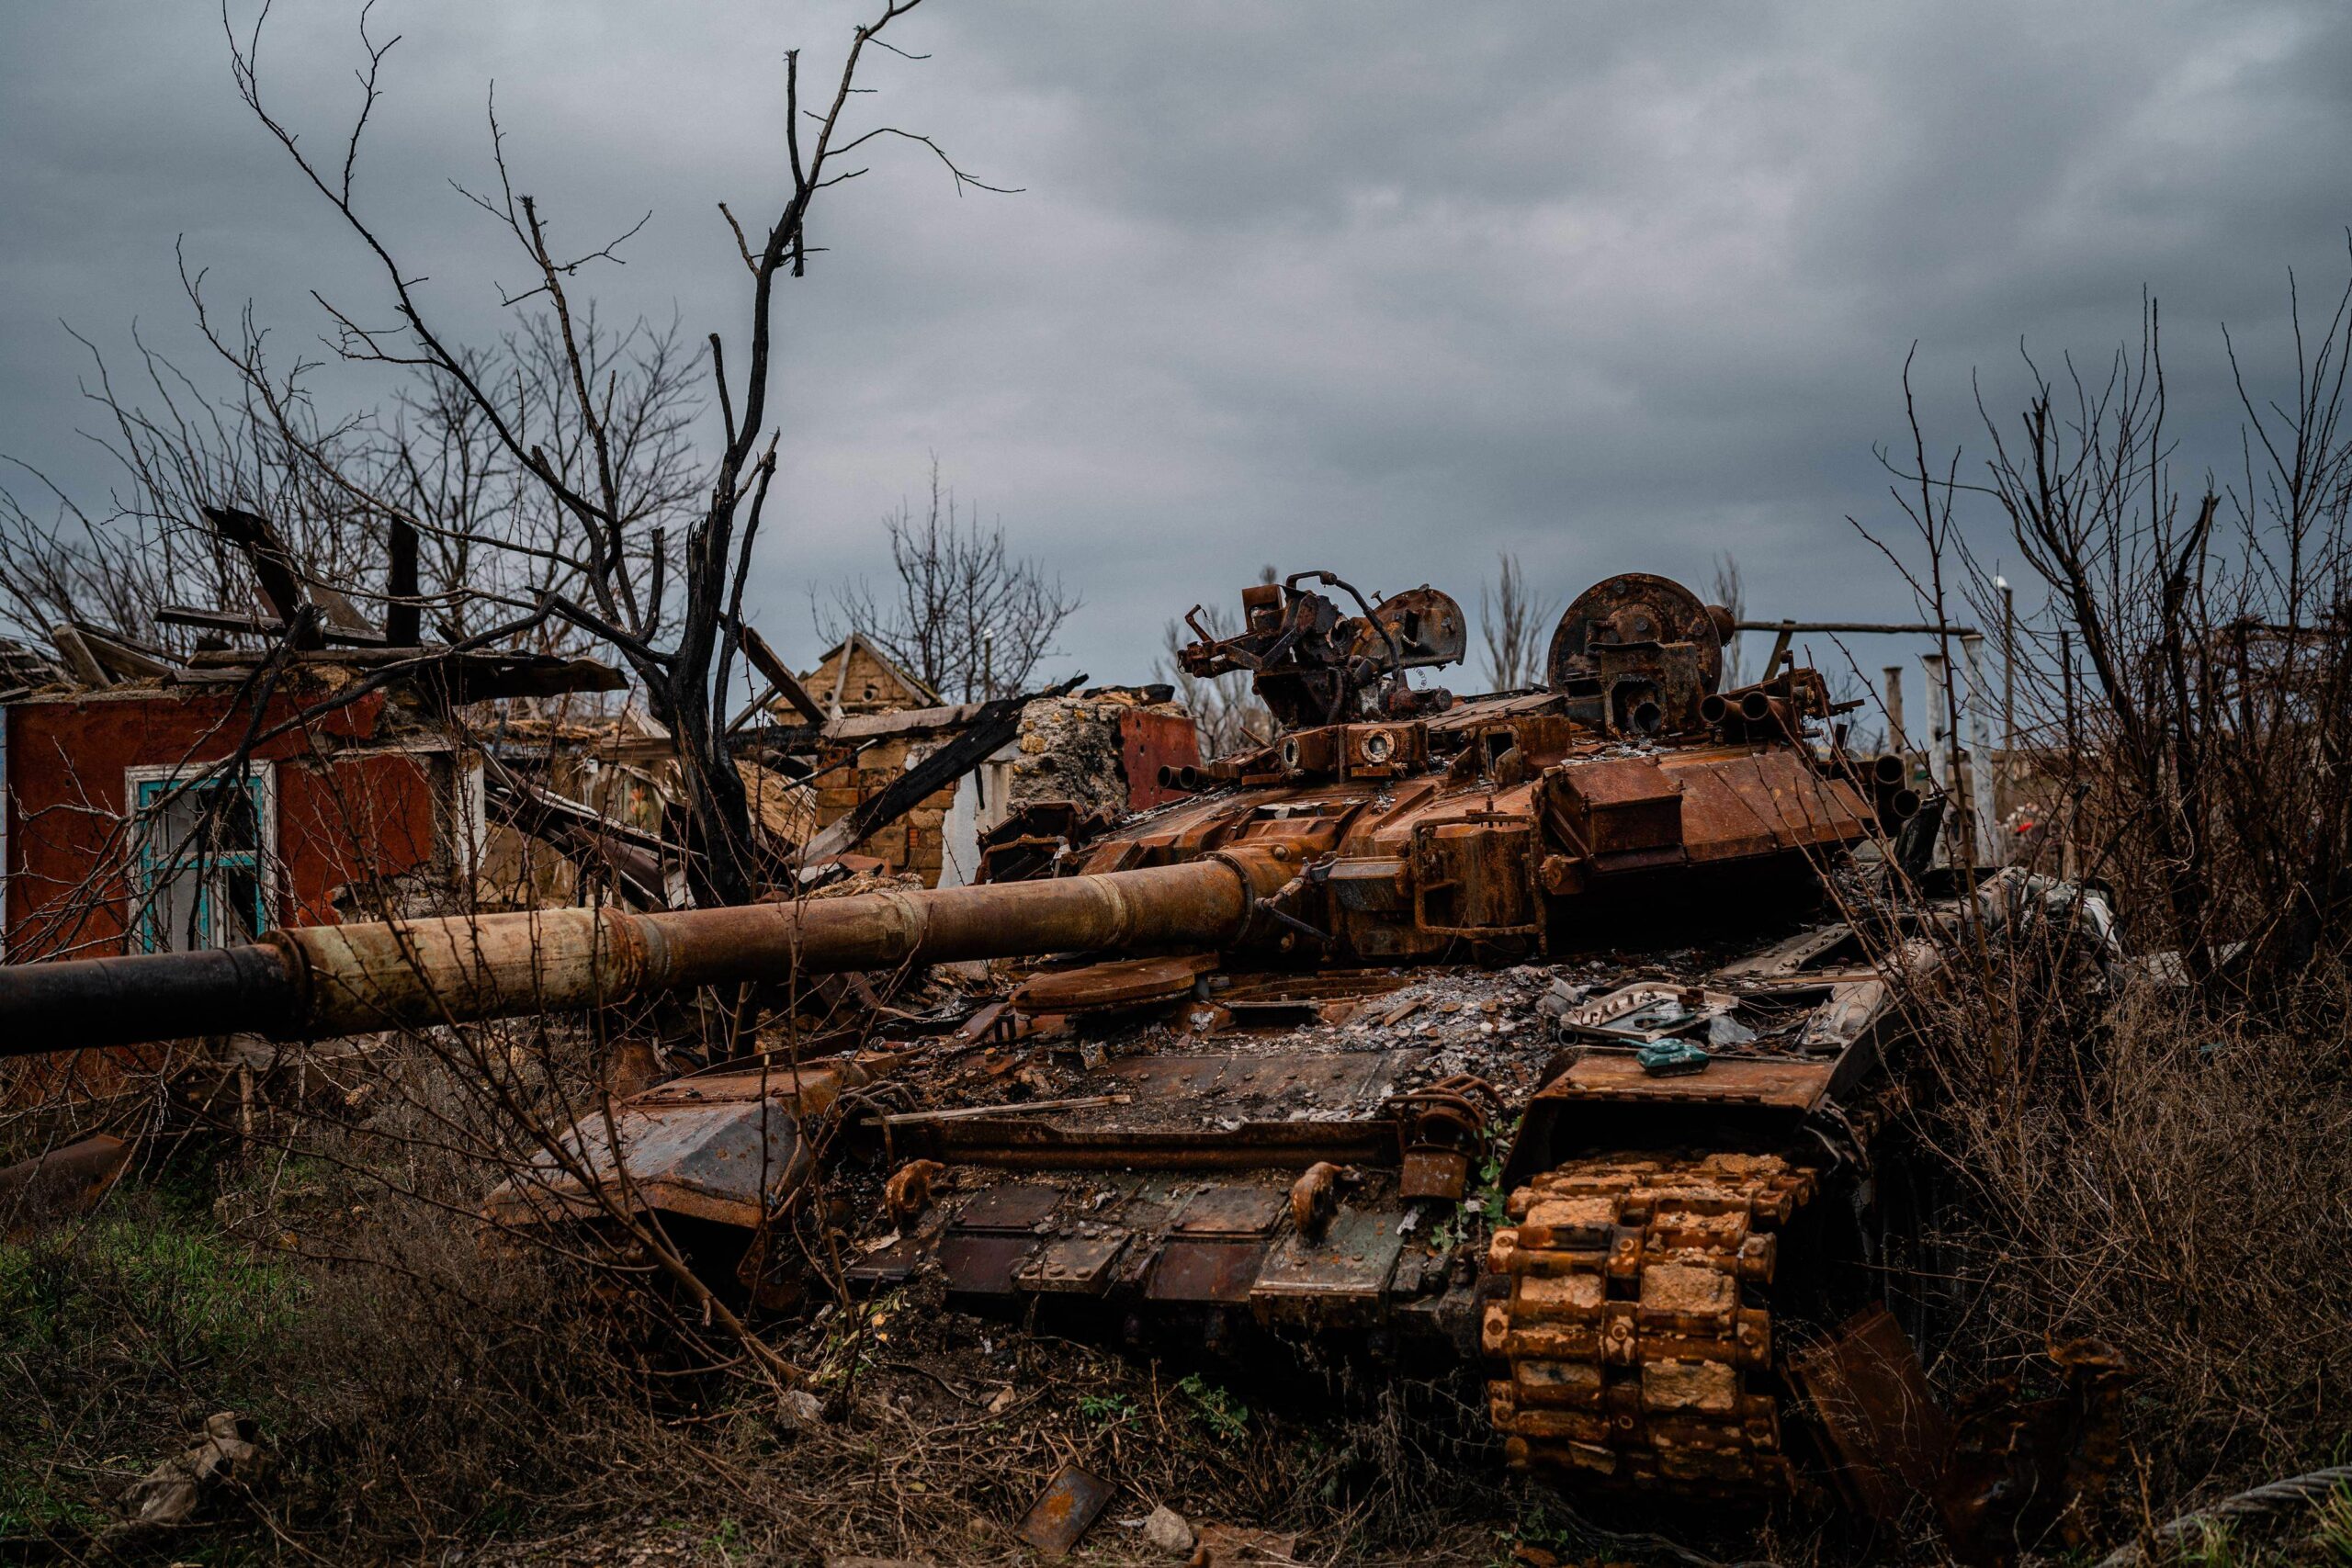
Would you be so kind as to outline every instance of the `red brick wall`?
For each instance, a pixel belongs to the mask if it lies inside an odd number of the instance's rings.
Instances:
[[[122,952],[128,898],[121,819],[128,802],[127,770],[141,766],[192,767],[232,756],[247,723],[228,692],[165,688],[138,693],[18,704],[7,712],[7,961]],[[382,716],[383,698],[373,694],[316,721],[313,730],[294,729],[255,749],[254,758],[275,763],[277,863],[275,917],[280,924],[333,923],[334,891],[354,880],[398,875],[431,864],[442,810],[433,787],[433,759],[383,750],[335,755],[337,744],[371,739]],[[297,704],[281,698],[264,717],[266,728],[294,716]]]

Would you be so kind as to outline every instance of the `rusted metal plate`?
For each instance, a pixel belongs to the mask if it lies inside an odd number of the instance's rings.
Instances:
[[[1164,1230],[1190,1194],[1192,1186],[1182,1177],[1162,1175],[1144,1177],[1114,1177],[1113,1182],[1123,1185],[1123,1196],[1102,1213],[1132,1231],[1156,1233]]]
[[[1682,785],[1646,759],[1598,759],[1562,765],[1556,775],[1555,799],[1566,823],[1586,852],[1605,867],[1614,856],[1678,847],[1682,832]]]
[[[1871,812],[1862,798],[1842,781],[1815,773],[1792,749],[1779,749],[1729,757],[1695,758],[1668,764],[1683,786],[1682,817],[1683,842],[1691,863],[1752,857],[1789,850],[1857,841],[1871,831]]]
[[[1179,1099],[1201,1101],[1204,1111],[1229,1106],[1245,1112],[1254,1102],[1281,1103],[1284,1116],[1295,1108],[1336,1113],[1351,1107],[1368,1111],[1392,1092],[1395,1083],[1430,1055],[1423,1050],[1374,1052],[1284,1052],[1258,1055],[1157,1055],[1132,1057],[1107,1065],[1095,1077],[1102,1088],[1132,1091],[1141,1105],[1163,1105]]]
[[[1222,1186],[1204,1189],[1188,1201],[1172,1227],[1175,1232],[1188,1235],[1257,1236],[1270,1233],[1287,1207],[1287,1192],[1261,1187]]]
[[[1320,1241],[1310,1242],[1295,1232],[1283,1240],[1268,1258],[1251,1292],[1252,1306],[1269,1314],[1363,1318],[1375,1311],[1406,1241],[1397,1229],[1404,1215],[1391,1209],[1344,1210],[1333,1218]]]
[[[1056,1473],[1016,1529],[1022,1539],[1048,1557],[1066,1557],[1105,1506],[1113,1493],[1109,1483],[1068,1461]]]
[[[1185,797],[1186,792],[1160,785],[1160,769],[1196,766],[1200,761],[1197,728],[1190,716],[1130,709],[1120,714],[1121,760],[1128,788],[1129,808],[1139,811]]]
[[[936,1257],[952,1294],[1002,1296],[1015,1293],[1015,1274],[1036,1249],[1038,1242],[1032,1236],[951,1232],[940,1244]]]
[[[787,1099],[810,1112],[825,1108],[838,1095],[844,1080],[843,1064],[830,1060],[821,1062],[806,1061],[797,1068],[780,1061],[765,1066],[731,1067],[673,1078],[628,1100],[629,1111],[655,1113],[671,1107],[692,1107],[728,1102],[753,1102],[763,1098]],[[862,1069],[847,1068],[848,1082],[865,1082]]]
[[[1791,1358],[1792,1378],[1811,1404],[1838,1466],[1837,1481],[1856,1505],[1881,1521],[1899,1522],[1909,1504],[1930,1490],[1939,1478],[1951,1448],[1952,1429],[1949,1417],[1934,1402],[1915,1349],[1893,1315],[1883,1305],[1873,1305],[1844,1325],[1838,1335]]]
[[[1394,1122],[1360,1117],[1268,1122],[1242,1121],[1234,1125],[1184,1130],[1075,1129],[1034,1118],[1009,1117],[939,1123],[910,1129],[899,1141],[904,1151],[957,1165],[1046,1170],[1236,1170],[1277,1166],[1303,1168],[1321,1159],[1341,1164],[1377,1164],[1396,1161],[1398,1152]]]
[[[1016,1283],[1024,1290],[1056,1293],[1099,1294],[1107,1287],[1114,1266],[1127,1241],[1128,1233],[1122,1229],[1051,1240],[1016,1272]]]
[[[1213,1000],[1241,1024],[1285,1024],[1312,1021],[1342,1022],[1366,998],[1384,997],[1405,983],[1404,976],[1391,972],[1255,976],[1239,978],[1213,989]],[[1407,907],[1402,878],[1403,861],[1364,863],[1388,868],[1383,880],[1386,891],[1377,908],[1401,909]],[[1370,885],[1353,876],[1335,874],[1330,886],[1349,908],[1374,907],[1350,901],[1350,888],[1361,891]]]
[[[1198,976],[1218,967],[1216,955],[1204,953],[1113,961],[1035,975],[1015,991],[1012,1002],[1017,1010],[1032,1013],[1066,1012],[1142,1005],[1178,998],[1191,992]]]
[[[1430,1199],[1460,1200],[1466,1190],[1470,1161],[1465,1154],[1451,1150],[1412,1150],[1404,1156],[1399,1174],[1399,1196],[1408,1199]]]
[[[1125,1059],[1107,1064],[1094,1077],[1105,1087],[1120,1089],[1159,1101],[1204,1097],[1216,1089],[1234,1059],[1226,1055],[1153,1055]]]
[[[1110,1482],[1089,1474],[1075,1464],[1063,1464],[1021,1519],[1016,1534],[1048,1556],[1067,1556],[1110,1500]]]
[[[1390,969],[1366,972],[1272,974],[1235,976],[1229,985],[1220,985],[1215,994],[1220,1004],[1234,1008],[1246,1004],[1294,1002],[1315,1003],[1341,999],[1355,999],[1388,993],[1408,983],[1408,976]],[[1403,862],[1385,863],[1399,871]]]
[[[96,1134],[0,1169],[0,1232],[12,1237],[43,1222],[84,1213],[94,1208],[127,1167],[133,1148],[128,1141],[107,1134]]]
[[[1238,1304],[1247,1303],[1267,1249],[1265,1243],[1216,1239],[1182,1239],[1170,1241],[1162,1249],[1146,1293],[1149,1299],[1161,1302]]]
[[[830,1103],[841,1081],[834,1069],[811,1066],[796,1075],[787,1070],[737,1072],[679,1079],[624,1102],[613,1113],[610,1134],[602,1114],[585,1116],[563,1135],[570,1158],[585,1169],[603,1197],[590,1193],[550,1153],[535,1160],[525,1175],[500,1187],[485,1201],[491,1213],[507,1221],[549,1221],[598,1212],[606,1201],[635,1209],[657,1209],[746,1227],[757,1226],[765,1212],[800,1175],[809,1156],[798,1135],[797,1106]]]
[[[901,1284],[910,1278],[922,1258],[924,1247],[923,1240],[915,1236],[903,1236],[889,1245],[865,1255],[848,1266],[843,1274],[852,1285],[865,1288],[890,1287]]]
[[[960,1230],[1030,1232],[1050,1216],[1061,1201],[1062,1194],[1057,1188],[1037,1185],[1009,1183],[989,1188],[967,1201],[956,1216],[956,1226]]]
[[[1798,1111],[1810,1111],[1828,1090],[1835,1063],[1736,1057],[1714,1057],[1702,1073],[1680,1077],[1657,1077],[1645,1073],[1632,1054],[1590,1052],[1543,1091],[1543,1097],[1579,1100],[1640,1101],[1682,1100],[1729,1101]]]

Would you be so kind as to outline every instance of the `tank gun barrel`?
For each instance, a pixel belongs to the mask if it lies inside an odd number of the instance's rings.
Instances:
[[[0,965],[0,1056],[242,1032],[290,1040],[608,1006],[665,991],[858,970],[1062,952],[1237,945],[1246,937],[1258,905],[1291,875],[1291,868],[1258,855],[1232,853],[1167,866],[1024,882],[905,890],[708,909],[644,913],[582,908],[281,930],[247,947]]]

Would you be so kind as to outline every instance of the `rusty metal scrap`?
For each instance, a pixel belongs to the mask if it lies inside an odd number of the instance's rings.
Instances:
[[[0,1169],[0,1238],[14,1240],[42,1224],[86,1213],[95,1207],[129,1165],[133,1147],[129,1141],[100,1133]]]
[[[1109,1501],[1113,1492],[1109,1483],[1069,1461],[1060,1467],[1016,1529],[1021,1538],[1049,1558],[1067,1556]]]
[[[2052,1343],[2048,1353],[2062,1386],[2041,1399],[2027,1397],[2021,1376],[2012,1374],[1972,1393],[1956,1412],[1950,1461],[1933,1494],[1948,1536],[1965,1562],[2008,1564],[2024,1550],[2052,1544],[2079,1548],[2088,1538],[2082,1500],[2098,1496],[2121,1461],[2121,1398],[2131,1378],[2127,1368],[2112,1348],[2091,1338]]]
[[[1192,994],[1201,977],[1218,967],[1215,954],[1190,954],[1163,957],[1107,961],[1073,969],[1043,971],[1031,976],[1016,989],[1010,1002],[1021,1010],[1031,1014],[1127,1008],[1166,1001]]]
[[[1918,1499],[1928,1495],[1943,1475],[1952,1450],[1951,1419],[1934,1398],[1911,1341],[1885,1306],[1873,1304],[1826,1338],[1801,1348],[1789,1359],[1792,1377],[1805,1397],[1836,1460],[1833,1477],[1853,1505],[1883,1523],[1899,1523]]]
[[[810,1171],[812,1159],[801,1134],[802,1120],[830,1108],[842,1093],[871,1082],[869,1070],[854,1061],[837,1059],[792,1066],[769,1064],[709,1071],[673,1080],[619,1104],[608,1123],[601,1114],[589,1117],[485,1200],[485,1212],[505,1223],[547,1222],[599,1215],[608,1204],[629,1210],[660,1210],[752,1229]]]

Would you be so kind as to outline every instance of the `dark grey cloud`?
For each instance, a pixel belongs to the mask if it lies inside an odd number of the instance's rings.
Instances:
[[[1329,566],[1387,590],[1429,579],[1472,598],[1497,549],[1516,549],[1557,592],[1634,566],[1702,579],[1715,551],[1739,554],[1759,611],[1882,615],[1908,608],[1894,575],[1854,548],[1844,516],[1891,517],[1871,445],[1899,438],[1905,352],[1938,433],[1975,444],[1969,375],[2013,397],[2018,343],[2098,358],[2135,330],[2142,286],[2164,299],[2186,452],[2224,461],[2233,445],[2217,321],[2261,354],[2283,344],[2286,270],[2323,287],[2344,270],[2352,17],[2321,4],[1493,6],[1199,4],[1124,7],[934,0],[893,35],[932,60],[879,62],[868,112],[939,136],[973,170],[1023,194],[961,197],[917,150],[886,152],[820,216],[827,254],[787,295],[783,511],[761,564],[765,620],[807,649],[806,586],[875,564],[881,517],[939,456],[948,479],[1088,597],[1069,650],[1098,676],[1140,674],[1167,615],[1230,592],[1262,562]],[[822,72],[857,12],[844,6],[382,3],[374,25],[401,34],[361,189],[455,323],[482,333],[516,261],[444,181],[486,175],[483,94],[492,79],[524,183],[592,243],[652,208],[653,222],[596,284],[607,308],[737,333],[742,281],[714,204],[754,211],[776,194],[782,51],[801,43]],[[290,347],[320,328],[307,287],[377,308],[381,284],[232,97],[218,19],[203,8],[92,0],[0,17],[1,446],[89,487],[106,476],[74,436],[80,358],[61,317],[121,352],[128,327],[197,364],[172,259],[178,234],[223,300],[252,299]],[[323,142],[356,99],[354,10],[317,4],[279,17],[264,62],[288,113]],[[372,400],[381,386],[341,375],[335,394]]]

